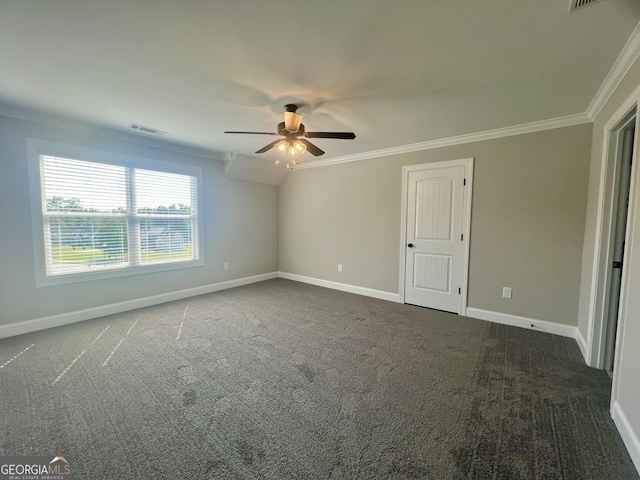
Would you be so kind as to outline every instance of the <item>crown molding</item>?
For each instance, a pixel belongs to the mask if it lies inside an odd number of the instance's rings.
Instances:
[[[198,157],[225,162],[231,161],[234,155],[230,152],[218,152],[205,150],[151,138],[146,138],[140,134],[129,133],[75,120],[70,118],[16,106],[0,103],[0,115],[26,121],[35,122],[51,126],[85,132],[127,142],[134,143]]]
[[[640,23],[638,23],[607,76],[597,92],[587,110],[587,114],[593,121],[619,85],[634,63],[640,55]]]
[[[422,142],[377,150],[334,158],[330,159],[299,164],[294,170],[306,169],[364,160],[419,151],[463,144],[547,130],[577,125],[592,122],[591,118],[586,114],[578,114],[563,117],[502,128]]]
[[[298,165],[295,170],[313,168],[412,152],[456,145],[540,131],[593,122],[596,117],[640,55],[640,24],[639,22],[601,85],[585,113],[503,128],[474,133],[394,147],[324,160],[311,162]]]
[[[577,125],[592,122],[601,110],[640,55],[640,24],[639,22],[601,85],[585,113],[573,115],[513,126],[393,147],[323,160],[299,164],[294,170],[301,170],[364,160],[481,141]],[[116,139],[224,162],[232,162],[236,155],[232,152],[215,152],[143,137],[126,132],[122,132],[95,125],[91,125],[54,115],[0,103],[0,115],[66,128],[81,130]]]

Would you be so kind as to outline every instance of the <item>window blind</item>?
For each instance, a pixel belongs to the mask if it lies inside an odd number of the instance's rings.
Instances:
[[[197,177],[185,174],[127,166],[42,155],[40,160],[46,272],[47,277],[111,269],[123,269],[155,264],[191,261],[198,258]]]

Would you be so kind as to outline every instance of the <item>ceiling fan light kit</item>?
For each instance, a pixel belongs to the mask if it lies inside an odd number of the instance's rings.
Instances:
[[[357,136],[352,132],[306,132],[304,124],[301,123],[302,119],[302,115],[296,113],[298,106],[294,104],[285,104],[284,122],[279,122],[277,132],[226,131],[223,133],[232,134],[252,134],[281,136],[286,138],[281,140],[277,140],[256,151],[255,153],[263,153],[275,147],[278,152],[285,154],[293,159],[286,165],[289,170],[299,163],[293,158],[307,151],[315,156],[323,155],[325,152],[312,143],[307,140],[307,138],[348,139],[353,139]],[[277,165],[281,162],[276,159],[275,164]]]
[[[294,157],[302,153],[307,149],[306,145],[299,140],[290,141],[288,140],[281,140],[274,146],[280,153],[286,153],[290,157]]]

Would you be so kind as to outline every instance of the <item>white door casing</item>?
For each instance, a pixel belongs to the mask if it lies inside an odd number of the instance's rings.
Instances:
[[[607,329],[607,317],[609,309],[609,290],[611,278],[611,263],[613,259],[613,230],[615,222],[614,207],[617,196],[616,179],[619,175],[622,132],[630,119],[635,115],[636,128],[634,142],[632,174],[632,185],[638,158],[640,131],[640,116],[637,111],[640,103],[640,86],[638,86],[604,125],[601,169],[598,190],[598,200],[594,251],[592,259],[591,284],[589,293],[588,322],[583,355],[589,367],[605,369]],[[620,311],[624,310],[623,296],[620,295]],[[630,209],[628,215],[628,222],[634,218]],[[620,335],[621,326],[619,321],[616,338]],[[624,271],[621,282],[624,284]]]
[[[470,222],[472,159],[450,161],[403,167],[403,180],[400,295],[401,302],[462,314],[466,314],[467,270]]]

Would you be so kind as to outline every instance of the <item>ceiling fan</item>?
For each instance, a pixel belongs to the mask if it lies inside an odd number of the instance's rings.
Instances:
[[[276,132],[225,131],[224,133],[231,134],[252,134],[282,136],[284,139],[275,140],[254,153],[263,153],[273,148],[275,148],[282,153],[286,153],[289,157],[294,157],[302,153],[306,150],[315,156],[323,155],[325,152],[307,140],[307,138],[353,139],[357,136],[352,132],[306,132],[304,124],[301,123],[302,115],[296,113],[298,106],[294,104],[285,104],[284,121],[279,123]]]

